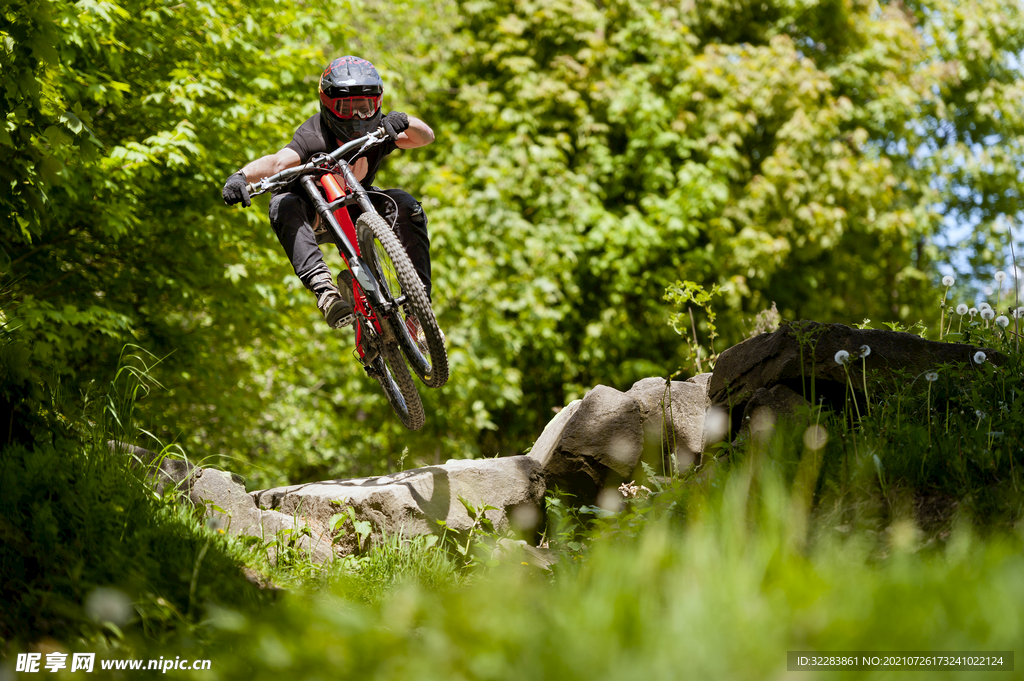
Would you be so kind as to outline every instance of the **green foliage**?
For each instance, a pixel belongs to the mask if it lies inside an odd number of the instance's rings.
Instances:
[[[678,341],[661,326],[671,312],[660,299],[666,285],[681,278],[705,286],[728,285],[719,327],[726,343],[740,339],[743,319],[777,302],[782,317],[898,321],[928,315],[934,267],[943,254],[933,239],[945,221],[973,212],[979,234],[991,234],[996,216],[1015,212],[1019,183],[1021,108],[1009,95],[1020,91],[1021,79],[1013,67],[1023,36],[1020,9],[997,3],[967,7],[940,2],[914,5],[699,2],[685,10],[668,2],[499,1],[461,2],[455,35],[432,52],[433,67],[422,80],[426,110],[443,143],[415,165],[436,234],[439,308],[453,344],[453,373],[475,377],[450,388],[446,399],[486,404],[490,421],[506,439],[529,427],[535,435],[550,406],[563,404],[600,381],[624,388],[638,378],[673,370],[683,362]],[[978,171],[990,159],[1001,159],[989,194]],[[503,415],[509,394],[523,406]]]
[[[679,311],[671,314],[669,320],[672,327],[679,335],[686,339],[698,373],[704,371],[700,359],[700,343],[696,333],[696,323],[693,317],[692,305],[704,310],[709,337],[711,361],[715,355],[714,342],[717,329],[715,322],[717,315],[711,304],[714,297],[721,294],[721,288],[716,284],[711,286],[710,290],[706,290],[701,285],[694,282],[677,280],[666,289],[663,299]],[[685,328],[688,321],[691,329]],[[689,335],[692,330],[693,336]]]
[[[21,421],[8,442],[0,443],[0,565],[0,647],[51,638],[64,641],[85,640],[101,646],[118,645],[143,633],[152,642],[194,633],[210,602],[249,610],[261,597],[239,571],[239,556],[222,535],[211,534],[194,516],[191,506],[174,505],[158,496],[141,475],[147,471],[122,449],[109,449],[107,440],[139,437],[133,414],[134,398],[144,389],[145,369],[122,370],[106,393],[98,395],[85,414],[60,412],[65,405],[53,389],[37,383],[35,393],[21,398],[13,412]]]
[[[563,560],[547,575],[517,564],[477,573],[471,582],[456,580],[439,547],[393,539],[360,559],[363,572],[343,571],[314,593],[284,593],[270,616],[216,608],[207,622],[208,653],[222,678],[320,678],[328,668],[368,678],[536,678],[541,679],[646,678],[685,667],[692,678],[766,678],[784,667],[786,650],[1012,650],[1021,635],[1024,570],[1019,529],[982,538],[962,521],[936,543],[920,533],[910,515],[880,516],[864,503],[845,514],[814,514],[806,477],[792,478],[790,456],[800,456],[801,448],[751,445],[744,456],[721,461],[712,475],[699,484],[672,485],[648,501],[598,520],[577,551],[566,542]],[[138,642],[138,655],[169,655],[169,647]],[[778,432],[778,443],[802,432]],[[439,572],[450,577],[432,583]]]
[[[725,291],[713,332],[728,344],[743,336],[743,321],[776,301],[781,317],[900,323],[940,317],[928,303],[935,265],[945,254],[935,236],[947,222],[978,224],[967,246],[981,272],[998,261],[1011,234],[995,218],[1015,213],[1020,192],[1021,82],[1015,56],[1024,48],[1019,6],[994,0],[963,6],[943,0],[912,4],[769,2],[762,5],[709,0],[682,7],[659,1],[601,3],[579,0],[290,4],[270,0],[201,2],[15,0],[4,8],[0,40],[5,123],[0,128],[2,322],[20,325],[29,354],[75,400],[111,376],[128,341],[163,359],[156,371],[166,389],[149,394],[138,406],[158,438],[184,446],[193,458],[230,466],[258,485],[391,471],[407,446],[411,464],[522,451],[557,408],[599,382],[624,388],[641,377],[669,374],[684,364],[686,351],[666,323],[675,310],[662,299],[664,288],[678,279]],[[391,417],[384,398],[351,357],[351,337],[324,330],[259,210],[226,209],[217,194],[223,178],[249,160],[281,148],[299,122],[316,110],[314,80],[325,60],[339,53],[363,53],[380,66],[387,84],[386,106],[419,115],[438,132],[434,146],[396,155],[381,175],[381,184],[405,187],[422,200],[430,219],[437,311],[450,342],[453,381],[425,396],[428,424],[421,433],[406,433]]]
[[[548,573],[515,562],[499,564],[478,554],[494,534],[483,507],[464,504],[475,524],[463,552],[432,536],[409,539],[396,535],[320,571],[290,549],[286,537],[275,540],[278,572],[292,588],[270,603],[242,584],[235,561],[260,555],[266,547],[254,542],[248,553],[160,502],[103,440],[132,430],[131,405],[146,368],[123,372],[107,399],[98,399],[96,444],[54,436],[53,426],[36,431],[32,451],[22,443],[0,449],[0,564],[5,604],[4,635],[14,653],[40,636],[55,636],[66,650],[99,651],[99,658],[212,658],[220,678],[320,678],[327,668],[371,678],[646,678],[685,666],[695,678],[765,678],[782,668],[785,650],[1009,650],[1022,637],[1024,590],[1020,512],[1023,367],[1010,330],[974,323],[972,337],[1006,353],[999,367],[988,360],[962,371],[944,367],[928,398],[908,380],[872,384],[873,416],[851,417],[852,405],[833,413],[811,412],[811,419],[828,430],[827,444],[807,436],[805,423],[755,429],[741,445],[712,447],[700,472],[666,482],[647,471],[658,494],[637,494],[616,511],[549,497],[546,543],[561,558]],[[109,584],[131,596],[133,616],[123,628],[89,618],[81,601]],[[925,412],[935,412],[931,427],[946,430],[928,446]],[[333,519],[363,534],[347,510]],[[984,417],[959,416],[957,409],[990,409]]]
[[[335,591],[349,601],[377,605],[390,599],[396,591],[407,589],[423,589],[433,593],[447,593],[467,583],[467,575],[451,555],[437,546],[437,535],[426,535],[408,539],[396,534],[387,537],[365,553],[336,560],[328,577]]]

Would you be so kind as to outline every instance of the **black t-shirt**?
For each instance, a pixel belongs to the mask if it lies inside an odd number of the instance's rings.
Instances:
[[[323,122],[321,114],[317,113],[305,121],[295,132],[292,141],[285,147],[291,149],[299,155],[301,163],[306,163],[315,153],[329,153],[341,146]],[[383,159],[398,148],[394,141],[389,138],[386,141],[368,150],[362,155],[367,159],[368,167],[366,175],[360,182],[365,189],[371,186]],[[344,159],[354,166],[353,158]]]

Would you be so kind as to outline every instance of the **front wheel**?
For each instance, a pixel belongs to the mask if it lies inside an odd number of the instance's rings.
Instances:
[[[428,387],[440,387],[447,382],[449,374],[448,360],[443,339],[424,287],[397,236],[380,215],[368,212],[360,215],[356,222],[357,239],[362,258],[380,284],[383,297],[391,304],[401,301],[388,317],[388,321],[401,348],[413,370]]]

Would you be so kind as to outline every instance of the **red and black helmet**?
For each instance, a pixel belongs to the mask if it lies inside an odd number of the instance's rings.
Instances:
[[[321,76],[319,84],[319,96],[321,104],[321,115],[328,128],[341,143],[369,133],[380,125],[383,82],[373,64],[364,59],[353,56],[343,56],[332,61],[326,68]]]

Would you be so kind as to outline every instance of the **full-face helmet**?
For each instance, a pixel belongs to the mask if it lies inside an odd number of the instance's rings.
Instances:
[[[329,130],[343,143],[364,135],[379,127],[381,120],[381,106],[383,90],[382,79],[372,64],[367,60],[353,56],[343,56],[332,61],[322,74],[319,84],[319,96],[321,104],[321,115]]]

